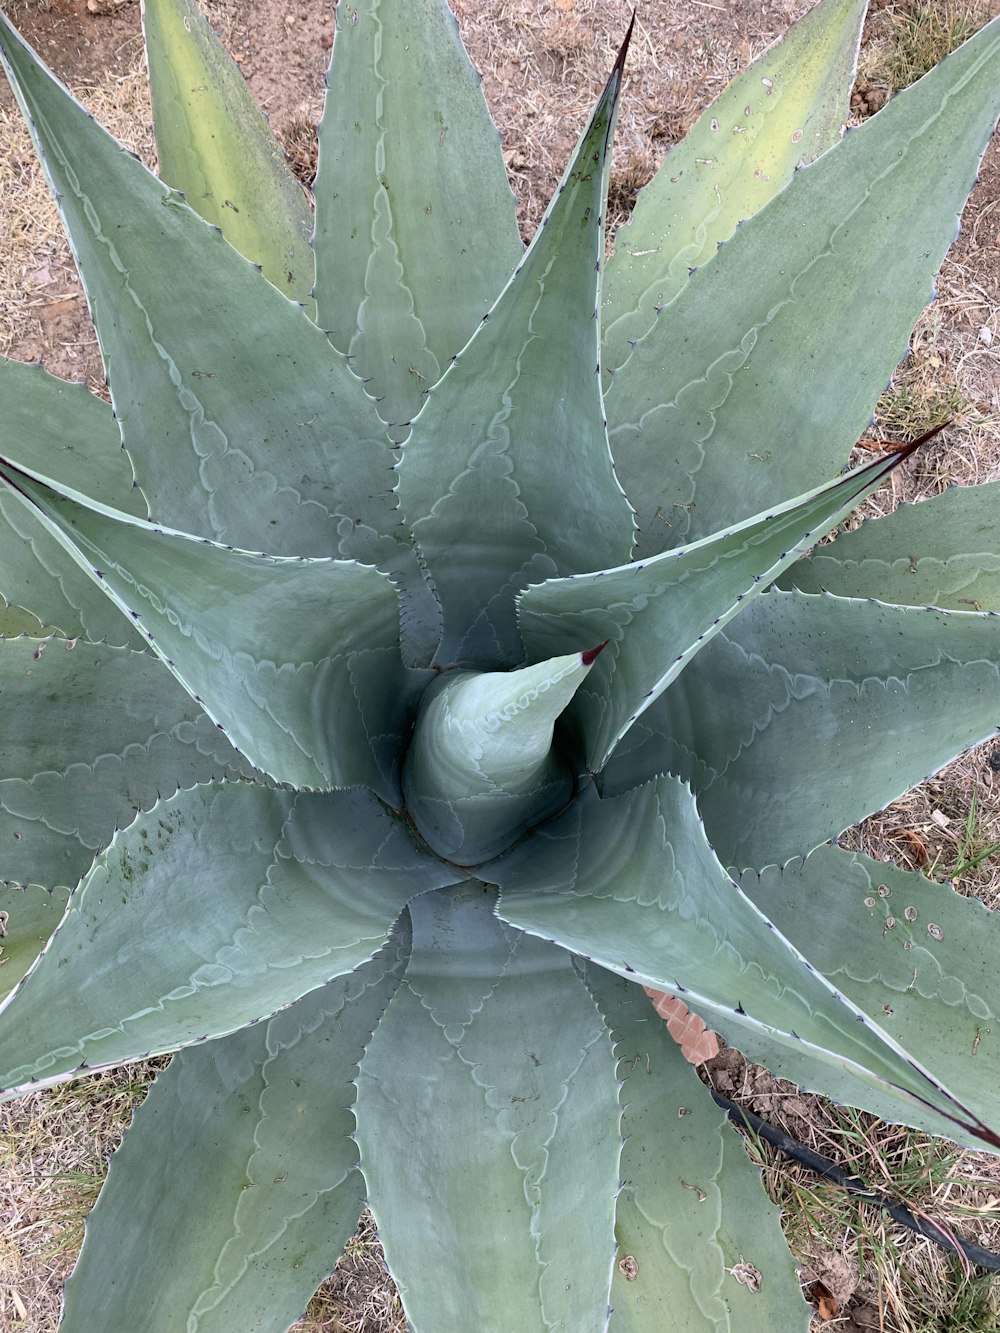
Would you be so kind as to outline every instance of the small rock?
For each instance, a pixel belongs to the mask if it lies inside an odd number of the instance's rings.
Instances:
[[[985,325],[979,328],[978,335],[979,341],[987,347],[991,346],[994,339],[994,335],[992,329]]]

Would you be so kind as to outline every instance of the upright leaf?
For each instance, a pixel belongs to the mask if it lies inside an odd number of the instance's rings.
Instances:
[[[71,898],[63,923],[22,983],[5,1001],[6,1029],[0,1062],[0,1087],[5,1095],[230,1033],[271,1014],[332,979],[354,971],[381,949],[410,897],[455,881],[458,876],[417,845],[405,825],[367,792],[292,793],[241,783],[197,787],[164,800],[116,836]]]
[[[306,788],[368,785],[392,802],[399,802],[398,744],[409,725],[419,674],[406,671],[399,653],[399,600],[388,577],[352,561],[290,559],[245,553],[185,534],[158,528],[101,507],[88,508],[25,475],[0,466],[2,476],[92,579],[128,614],[165,665],[249,762],[279,781]]]
[[[519,261],[521,245],[499,140],[482,95],[481,80],[464,51],[454,18],[444,0],[362,0],[336,9],[337,26],[326,106],[319,133],[320,151],[316,185],[316,257],[319,322],[378,398],[380,413],[401,439],[427,388],[437,380],[474,331]]]
[[[358,557],[370,562],[402,560],[416,585],[420,576],[400,552],[396,508],[390,491],[392,452],[361,384],[302,310],[282,296],[210,226],[101,128],[39,62],[4,18],[0,17],[0,52],[56,197],[83,278],[105,362],[116,416],[149,507],[158,521],[247,548],[293,555]]]
[[[62,1333],[141,1326],[147,1333],[173,1333],[182,1326],[208,1333],[273,1329],[295,1322],[356,1226],[365,1195],[353,1134],[354,1075],[363,1050],[399,980],[406,954],[401,942],[392,942],[358,971],[321,987],[264,1022],[205,1045],[179,1052],[159,1075],[112,1160],[108,1180],[87,1222],[83,1251],[66,1289]]]
[[[413,950],[405,978],[362,1059],[358,1081],[357,1136],[371,1207],[412,1328],[418,1333],[475,1328],[480,1333],[544,1333],[559,1326],[583,1333],[601,1333],[606,1324],[613,1252],[614,1199],[618,1188],[620,1143],[614,1060],[607,1028],[566,954],[496,921],[490,896],[472,885],[418,899],[412,904]],[[413,1124],[434,1124],[434,1133],[414,1138]]]
[[[615,253],[608,267],[604,304],[603,369],[607,378],[627,360],[634,345],[651,331],[660,312],[687,282],[691,271],[713,260],[718,246],[729,238],[741,221],[757,212],[786,185],[798,165],[812,160],[838,141],[849,114],[849,101],[867,0],[822,0],[741,73],[667,156],[653,180],[640,192],[630,221],[615,234]]]
[[[313,258],[310,243],[312,220],[306,197],[245,83],[241,73],[210,28],[195,0],[143,0],[142,11],[160,178],[179,191],[206,220],[220,228],[229,242],[247,258],[261,266],[267,279],[287,296],[303,304],[312,315]]]
[[[607,642],[569,711],[584,765],[592,772],[600,771],[624,735],[715,635],[810,545],[849,514],[908,453],[905,449],[728,530],[658,557],[593,574],[578,575],[528,588],[517,604],[520,626],[530,660],[543,660],[561,648]]]
[[[665,308],[610,384],[606,401],[611,443],[622,484],[638,509],[640,555],[649,555],[719,529],[803,489],[842,464],[906,347],[909,332],[932,293],[932,280],[956,232],[957,219],[1000,111],[1000,23],[998,18],[820,159],[796,173],[789,185],[738,231]],[[863,328],[866,353],[844,374],[845,349],[854,346]]]
[[[430,394],[406,444],[399,467],[400,501],[444,611],[444,635],[437,660],[492,668],[518,665],[524,656],[514,617],[514,596],[527,582],[625,561],[632,546],[631,512],[615,477],[608,448],[599,381],[597,307],[604,240],[603,219],[609,158],[625,52],[624,48],[557,193],[520,267],[468,346]]]

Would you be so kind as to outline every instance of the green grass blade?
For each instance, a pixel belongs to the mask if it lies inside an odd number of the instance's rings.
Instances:
[[[620,1152],[615,1064],[607,1029],[566,954],[499,923],[492,914],[492,898],[478,885],[420,899],[411,904],[414,940],[408,971],[362,1061],[358,1081],[358,1142],[371,1205],[411,1326],[418,1333],[511,1333],[543,1333],[557,1327],[595,1333],[605,1326],[614,1247],[613,1222]],[[414,1137],[413,1124],[433,1124],[433,1135]]]
[[[798,164],[812,160],[838,141],[849,115],[849,101],[867,0],[822,0],[736,78],[666,158],[653,180],[640,192],[630,221],[615,234],[615,254],[608,266],[603,311],[602,368],[608,378],[628,359],[635,343],[650,333],[662,308],[686,285],[691,271],[713,260],[719,245],[729,239],[741,221],[753,215],[787,184]]]
[[[154,806],[162,793],[214,778],[237,778],[249,771],[231,746],[151,654],[69,640],[20,638],[0,641],[0,883],[37,884],[49,889],[75,886],[117,830]]]
[[[227,240],[246,258],[262,266],[265,277],[287,297],[304,304],[309,315],[316,313],[312,297],[314,269],[310,240],[313,218],[304,191],[291,171],[239,69],[215,36],[195,0],[143,0],[142,12],[160,177],[181,193],[201,216],[221,229]]]
[[[119,832],[72,896],[65,919],[32,970],[4,1004],[1,1087],[8,1098],[28,1087],[59,1082],[85,1071],[168,1051],[238,1030],[356,968],[379,952],[410,896],[454,881],[456,876],[417,846],[403,823],[362,790],[334,794],[290,793],[242,783],[203,786],[178,792]]]
[[[445,632],[437,660],[490,667],[520,665],[524,652],[515,622],[514,595],[529,582],[628,560],[632,538],[631,512],[614,474],[608,445],[598,376],[598,321],[594,318],[599,292],[608,163],[622,76],[624,49],[530,249],[494,308],[438,386],[431,391],[405,445],[398,469],[400,502],[444,610]]]
[[[645,556],[705,535],[800,491],[842,465],[906,347],[910,330],[932,294],[933,278],[954,236],[958,218],[1000,110],[1000,22],[998,18],[817,161],[795,174],[787,187],[739,229],[666,307],[611,383],[606,399],[611,444],[622,483],[639,511],[640,553]],[[862,329],[865,349],[856,373],[844,374],[843,360],[856,345]]]
[[[542,827],[506,856],[479,871],[484,879],[499,883],[502,891],[498,912],[501,919],[581,955],[632,980],[678,996],[713,1028],[718,1018],[741,1046],[741,1031],[797,1053],[802,1048],[813,1060],[907,1100],[945,1135],[955,1127],[1000,1147],[1000,1117],[985,1124],[931,1072],[840,994],[729,879],[708,842],[691,791],[676,779],[663,778],[614,800],[580,798],[565,816]]]
[[[464,51],[455,20],[444,0],[360,0],[336,10],[337,26],[326,107],[321,125],[316,197],[316,255],[319,322],[378,399],[379,412],[400,439],[428,389],[469,339],[523,253],[498,135],[481,92],[481,80]]]
[[[145,1333],[172,1333],[193,1323],[201,1333],[228,1333],[261,1328],[264,1311],[272,1328],[294,1324],[357,1224],[366,1192],[353,1139],[354,1076],[360,1057],[398,981],[406,951],[392,942],[355,973],[323,986],[263,1023],[202,1046],[179,1052],[157,1078],[111,1164],[108,1180],[87,1223],[83,1252],[66,1289],[62,1333],[142,1327]]]
[[[975,486],[954,488],[916,504],[904,504],[885,517],[867,520],[858,528],[821,547],[786,571],[778,585],[812,593],[825,590],[839,596],[864,597],[874,594],[880,600],[901,605],[942,607],[950,610],[1000,611],[1000,480]]]
[[[518,600],[519,623],[530,661],[543,660],[568,648],[608,642],[568,710],[584,765],[598,773],[635,721],[692,662],[718,632],[768,586],[775,576],[851,512],[906,455],[901,452],[878,461],[713,537],[638,563],[532,586]]]
[[[667,1329],[695,1333],[728,1333],[741,1329],[807,1333],[809,1314],[775,1209],[764,1194],[758,1169],[749,1160],[740,1137],[728,1124],[663,1024],[654,1020],[649,999],[641,988],[588,963],[582,973],[612,1033],[618,1064],[623,1143],[621,1173],[623,1185],[616,1204],[617,1261],[613,1277],[609,1333],[663,1333]],[[752,1290],[735,1276],[747,1263],[759,1276],[759,1289]]]

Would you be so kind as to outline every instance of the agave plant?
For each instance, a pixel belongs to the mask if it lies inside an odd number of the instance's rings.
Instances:
[[[367,1199],[415,1330],[805,1330],[809,1313],[756,1168],[653,1012],[643,987],[673,993],[747,1055],[807,1088],[972,1146],[1000,1147],[998,925],[982,905],[830,841],[1000,724],[998,483],[950,493],[817,546],[909,451],[839,474],[923,307],[1000,109],[1000,21],[995,21],[868,123],[841,137],[865,4],[825,0],[725,92],[647,188],[605,272],[603,216],[623,53],[531,245],[523,254],[496,133],[444,0],[363,0],[339,13],[312,211],[193,0],[145,0],[144,15],[161,180],[95,124],[3,19],[2,56],[63,214],[99,336],[112,404],[33,365],[0,362],[2,594],[0,839],[7,919],[0,1083],[8,1096],[154,1053],[177,1052],[149,1093],[112,1164],[64,1300],[63,1330],[228,1333],[287,1327],[334,1264]],[[843,353],[858,325],[868,332],[864,363]]]

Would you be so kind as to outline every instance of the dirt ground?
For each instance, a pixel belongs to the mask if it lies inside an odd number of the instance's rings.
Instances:
[[[947,486],[1000,477],[1000,137],[995,137],[938,285],[938,300],[921,321],[910,356],[876,414],[876,435],[916,434],[936,411],[955,423],[902,482],[870,502],[876,511]],[[457,0],[454,7],[501,133],[524,236],[530,237],[612,60],[631,13],[631,0]],[[638,13],[618,134],[610,217],[620,222],[667,151],[731,77],[808,6],[808,0],[646,0]],[[55,1094],[39,1094],[0,1119],[0,1131],[38,1148],[30,1178],[0,1186],[0,1329],[50,1333],[57,1319],[59,1285],[70,1268],[90,1182],[139,1094],[96,1079],[95,1102],[117,1115],[110,1130]],[[0,353],[41,362],[52,371],[104,391],[98,348],[58,222],[6,85],[0,88]],[[7,12],[57,73],[128,146],[154,164],[137,0],[2,0]],[[234,56],[300,174],[308,180],[334,28],[330,6],[319,0],[206,0],[203,6]],[[976,751],[850,835],[872,855],[929,871],[953,863],[973,797],[983,844],[1000,840],[1000,744]],[[363,1228],[301,1329],[382,1333],[404,1327],[370,1229]],[[878,1328],[905,1333],[945,1326],[918,1323],[883,1292],[848,1235],[800,1246],[805,1276],[837,1287],[838,1330]],[[720,1088],[802,1137],[821,1138],[819,1105],[725,1054],[712,1076]],[[918,8],[918,0],[873,0],[853,107],[859,117],[879,107],[891,89],[884,55],[897,25]],[[968,1154],[960,1171],[971,1208],[994,1207],[982,1243],[1000,1241],[1000,1172]],[[1000,869],[994,856],[962,878],[959,888],[1000,907]],[[1000,0],[972,1],[973,27],[1000,10]],[[943,22],[955,19],[953,0],[929,0]],[[865,331],[859,328],[848,361],[865,355]],[[67,1197],[78,1200],[67,1221],[58,1208]],[[70,1178],[69,1195],[52,1185],[59,1176]]]

